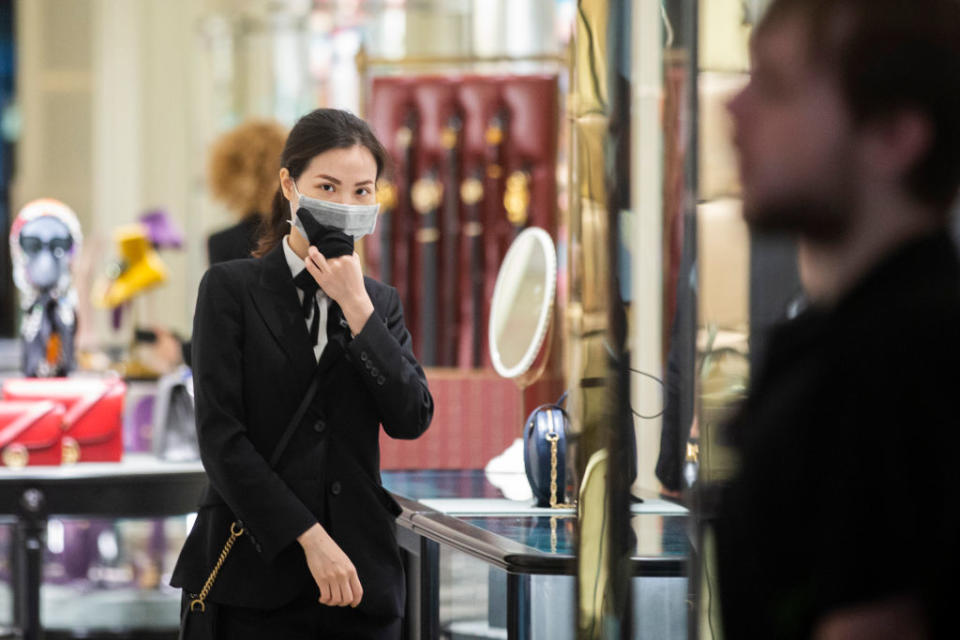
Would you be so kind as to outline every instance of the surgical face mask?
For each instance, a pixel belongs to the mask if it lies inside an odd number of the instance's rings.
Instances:
[[[354,239],[370,234],[375,230],[380,204],[366,205],[346,205],[301,195],[294,182],[293,188],[297,199],[296,204],[291,201],[292,224],[326,257],[336,257],[347,254],[343,252],[349,244],[349,253],[353,253]],[[321,245],[326,245],[332,253],[328,254]]]

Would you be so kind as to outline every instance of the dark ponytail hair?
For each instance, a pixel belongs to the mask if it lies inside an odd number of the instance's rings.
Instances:
[[[346,111],[321,107],[300,118],[288,135],[280,160],[280,168],[287,168],[293,180],[297,180],[314,157],[332,149],[342,149],[360,145],[368,149],[376,160],[378,181],[386,168],[388,155],[365,121]],[[270,212],[263,220],[258,231],[258,245],[253,255],[260,258],[277,246],[289,231],[290,204],[279,187],[274,195]]]

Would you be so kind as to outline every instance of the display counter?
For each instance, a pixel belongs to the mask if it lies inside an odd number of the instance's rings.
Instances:
[[[481,471],[444,471],[384,471],[383,485],[396,496],[404,511],[397,521],[397,533],[407,572],[407,638],[447,638],[462,640],[477,638],[573,638],[575,603],[574,513],[572,509],[540,509],[527,502],[506,500]],[[16,518],[13,571],[14,623],[28,639],[42,637],[40,610],[44,537],[49,517],[153,518],[193,513],[207,479],[200,463],[165,463],[145,454],[127,454],[122,463],[0,469],[0,503],[3,515]],[[635,638],[683,637],[685,626],[687,532],[685,508],[653,495],[633,507],[635,550],[632,560]],[[154,634],[176,626],[172,605],[155,609],[171,620],[154,620],[148,625]],[[155,598],[158,594],[141,594],[140,598]]]
[[[383,482],[405,509],[398,521],[398,539],[406,557],[408,584],[407,632],[409,638],[455,638],[561,639],[574,637],[576,563],[573,509],[541,509],[528,502],[507,500],[487,480],[483,471],[384,472]],[[635,540],[632,564],[635,638],[685,637],[687,588],[686,561],[689,551],[686,508],[651,494],[633,506],[632,525]]]
[[[121,463],[88,463],[69,466],[10,468],[0,469],[0,503],[3,515],[12,516],[16,519],[12,559],[13,624],[22,630],[24,640],[32,640],[43,637],[40,615],[43,556],[48,518],[52,516],[71,516],[117,518],[174,516],[194,512],[206,482],[206,475],[200,463],[167,463],[146,454],[127,454]]]

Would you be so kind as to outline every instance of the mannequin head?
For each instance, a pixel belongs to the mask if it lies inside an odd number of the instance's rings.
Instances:
[[[11,228],[10,244],[15,284],[21,292],[21,304],[30,305],[40,294],[48,294],[54,297],[59,297],[68,291],[71,285],[71,264],[82,243],[82,233],[75,213],[63,203],[52,199],[43,199],[30,202],[21,209]]]

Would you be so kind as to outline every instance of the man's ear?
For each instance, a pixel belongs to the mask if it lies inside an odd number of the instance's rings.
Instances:
[[[900,109],[886,116],[880,117],[865,127],[867,139],[865,159],[875,177],[885,182],[902,182],[927,153],[933,142],[933,128],[928,117],[914,109]]]

